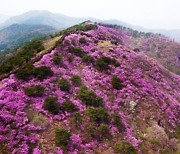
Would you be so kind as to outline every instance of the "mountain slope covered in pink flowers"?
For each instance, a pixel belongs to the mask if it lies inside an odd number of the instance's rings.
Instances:
[[[0,90],[0,153],[7,154],[13,153],[14,154],[46,154],[50,153],[59,154],[67,153],[74,154],[92,154],[96,153],[111,154],[115,153],[130,154],[165,154],[178,153],[180,141],[180,77],[169,71],[152,59],[146,56],[141,52],[135,52],[125,44],[126,39],[120,31],[106,27],[89,23],[84,23],[79,26],[86,27],[86,31],[82,28],[75,31],[64,33],[57,45],[54,49],[47,53],[39,60],[33,63],[29,63],[23,68],[1,81]]]

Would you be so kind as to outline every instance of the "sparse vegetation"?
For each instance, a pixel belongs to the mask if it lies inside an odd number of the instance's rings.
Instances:
[[[24,88],[24,91],[27,96],[37,97],[41,97],[43,95],[44,91],[44,87],[43,87],[40,85],[35,85],[31,86]]]
[[[57,114],[59,111],[60,107],[58,103],[58,98],[56,97],[47,97],[44,102],[43,107],[46,111],[47,110],[53,114]]]
[[[30,79],[31,75],[32,77],[35,69],[35,67],[33,65],[28,63],[29,64],[26,64],[24,68],[19,70],[15,75],[18,79],[26,80]]]
[[[98,137],[96,136],[97,134],[96,126],[93,124],[91,124],[87,126],[86,130],[88,134],[92,137]]]
[[[76,106],[77,105],[75,105],[69,100],[65,100],[67,101],[63,102],[62,106],[61,104],[61,108],[63,111],[72,112],[77,111],[78,110]]]
[[[112,118],[113,122],[113,123],[117,128],[120,134],[121,133],[125,131],[125,127],[122,122],[121,119],[121,117],[116,113],[114,113]]]
[[[85,38],[83,37],[82,37],[79,39],[79,43],[84,44],[88,43],[87,42]]]
[[[48,77],[53,75],[53,73],[51,69],[49,69],[51,68],[46,66],[43,66],[35,68],[33,73],[34,77],[40,80],[42,80]]]
[[[82,99],[82,102],[88,106],[98,107],[103,106],[103,99],[97,96],[96,95],[95,93],[87,89],[87,87],[83,86],[82,86],[79,91],[78,96],[81,101]]]
[[[64,149],[67,149],[68,144],[70,140],[70,136],[71,136],[69,132],[67,130],[63,128],[57,128],[55,132],[55,142],[57,147],[60,147]]]
[[[99,124],[100,123],[108,123],[109,121],[109,116],[107,110],[101,107],[97,108],[88,108],[87,113],[88,111],[88,116],[94,121]]]
[[[72,121],[75,125],[76,127],[79,126],[80,126],[80,123],[81,125],[83,118],[82,120],[82,115],[78,112],[76,112],[73,114]]]
[[[59,88],[63,91],[69,91],[71,87],[70,83],[65,79],[63,78],[59,80],[58,83]]]
[[[40,80],[42,80],[48,77],[53,75],[53,73],[50,68],[50,67],[43,66],[39,67],[35,67],[31,64],[26,64],[24,68],[17,71],[17,73],[15,74],[18,79],[27,80],[31,78],[32,77],[34,77]]]
[[[112,84],[113,88],[117,90],[120,90],[124,87],[123,86],[120,79],[116,76],[113,76],[112,79]]]
[[[63,58],[59,55],[57,54],[59,53],[56,53],[53,55],[53,59],[52,59],[55,64],[57,65],[61,63],[62,59]]]
[[[80,86],[82,82],[80,77],[77,75],[73,75],[71,78],[72,84],[75,86]]]
[[[111,64],[111,59],[107,57],[103,57],[99,58],[96,62],[96,68],[101,71],[109,69],[109,65]]]
[[[94,58],[90,56],[86,55],[84,57],[83,55],[82,61],[87,64],[90,64],[94,62]]]
[[[128,142],[124,141],[123,142],[119,142],[115,144],[114,149],[114,150],[116,153],[127,154],[137,154],[137,153],[136,149]]]
[[[77,56],[82,58],[85,54],[83,50],[79,47],[76,47],[70,46],[69,49],[70,52]]]
[[[98,135],[100,139],[105,138],[107,138],[111,136],[110,131],[107,125],[105,124],[101,124],[98,128]]]
[[[83,24],[79,24],[74,26],[73,26],[69,28],[67,28],[67,29],[60,32],[59,35],[66,34],[69,32],[82,31],[87,31],[97,29],[97,25],[93,24],[85,24],[87,25]]]

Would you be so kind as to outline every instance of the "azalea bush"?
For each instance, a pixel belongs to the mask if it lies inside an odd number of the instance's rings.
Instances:
[[[58,98],[56,97],[47,97],[44,102],[43,107],[44,109],[49,111],[49,112],[53,114],[57,114],[58,113],[60,109],[60,105],[58,103]]]
[[[88,88],[84,86],[82,86],[79,91],[78,96],[79,99],[83,101],[82,102],[88,106],[92,106],[97,107],[103,106],[103,99],[99,97],[92,91],[88,90]]]
[[[63,78],[59,80],[58,81],[58,87],[63,91],[69,91],[71,87],[70,83],[64,78]]]
[[[66,129],[62,128],[57,128],[55,132],[55,143],[57,147],[60,147],[64,149],[67,149],[68,144],[70,141],[71,134],[70,136],[70,134]]]
[[[24,91],[27,96],[37,97],[41,97],[44,93],[44,87],[40,85],[34,85],[24,88]]]

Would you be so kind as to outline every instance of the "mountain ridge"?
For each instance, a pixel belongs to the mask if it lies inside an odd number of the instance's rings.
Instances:
[[[134,51],[126,45],[126,38],[124,38],[124,34],[117,30],[89,22],[85,22],[67,30],[68,31],[61,32],[56,44],[38,60],[31,63],[27,61],[27,65],[8,77],[3,79],[0,88],[0,120],[0,144],[1,142],[0,151],[8,153],[30,153],[37,154],[53,152],[57,154],[70,153],[124,153],[134,154],[151,153],[174,153],[179,151],[179,127],[180,121],[179,117],[180,109],[180,77],[168,71],[151,58],[141,53]],[[36,48],[43,45],[35,43],[32,48],[33,53],[38,55],[41,49]],[[20,55],[28,56],[21,52]]]

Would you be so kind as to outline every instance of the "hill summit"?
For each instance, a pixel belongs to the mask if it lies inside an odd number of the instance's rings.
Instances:
[[[57,42],[55,47],[44,54],[41,58],[31,61],[1,81],[0,90],[0,153],[18,153],[30,154],[52,153],[61,154],[66,153],[75,154],[88,153],[86,154],[97,153],[111,154],[116,153],[129,154],[154,153],[174,153],[179,151],[180,107],[180,77],[170,72],[153,60],[142,53],[136,52],[126,46],[124,35],[120,31],[110,28],[89,22],[87,22],[61,32],[60,40]]]

